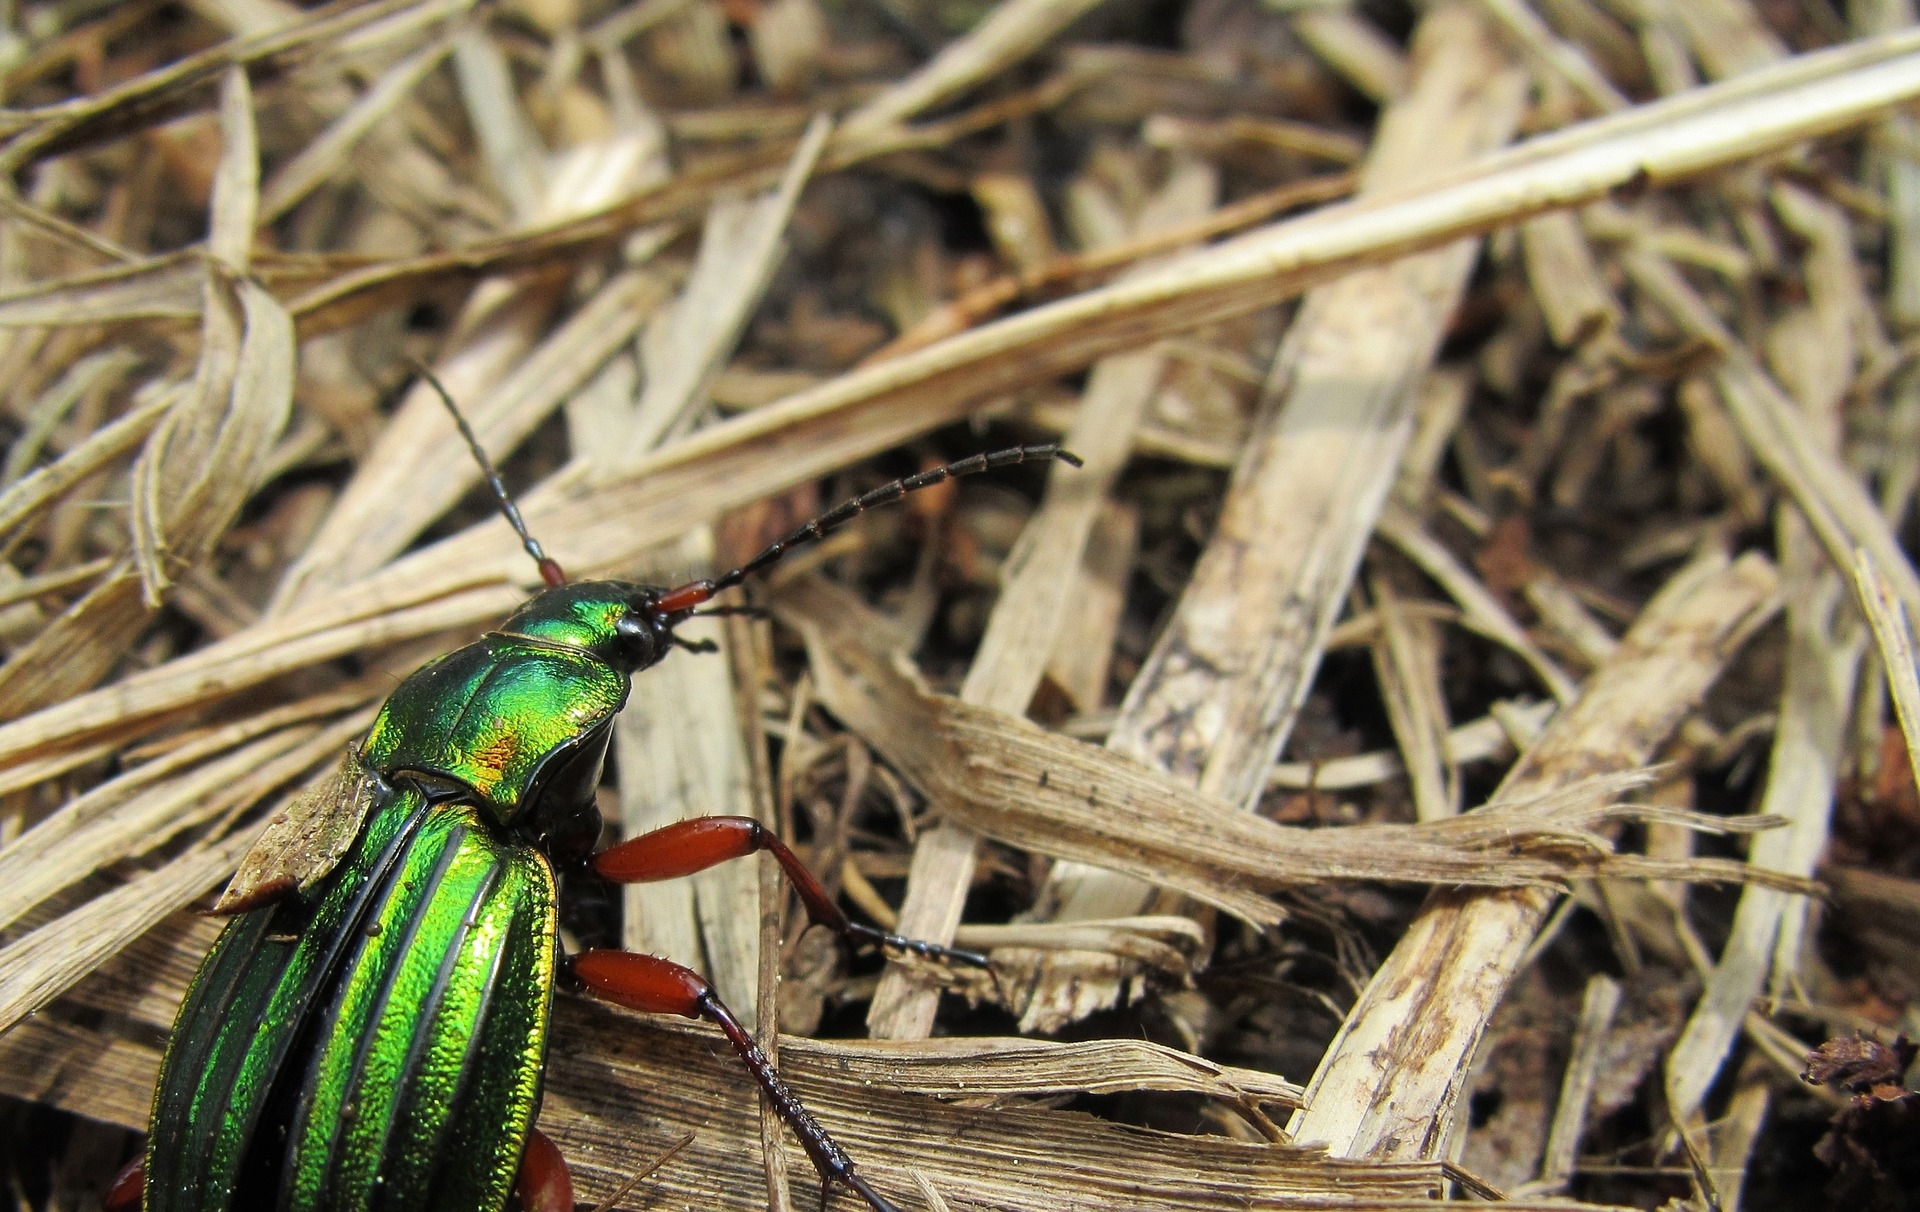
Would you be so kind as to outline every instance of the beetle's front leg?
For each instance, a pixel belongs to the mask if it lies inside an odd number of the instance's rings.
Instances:
[[[636,1010],[707,1019],[717,1024],[783,1120],[791,1127],[825,1184],[841,1183],[859,1194],[874,1212],[900,1212],[898,1207],[876,1192],[855,1170],[849,1156],[784,1083],[770,1059],[705,978],[695,971],[665,959],[610,949],[594,949],[570,958],[573,977],[599,996]]]
[[[590,869],[601,877],[617,883],[638,883],[677,878],[705,870],[722,862],[763,851],[773,855],[800,896],[812,923],[831,929],[852,944],[869,943],[888,949],[982,968],[990,966],[985,955],[900,936],[851,921],[815,877],[777,836],[750,817],[717,816],[691,819],[663,827],[600,852],[590,860]]]

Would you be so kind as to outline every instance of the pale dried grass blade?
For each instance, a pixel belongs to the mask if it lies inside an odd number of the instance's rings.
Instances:
[[[1796,516],[1782,520],[1783,582],[1788,632],[1785,680],[1764,791],[1757,812],[1786,819],[1790,827],[1760,834],[1747,859],[1756,868],[1810,877],[1827,844],[1829,816],[1839,776],[1855,682],[1864,646],[1843,585],[1818,553]],[[1738,1034],[1750,1007],[1772,973],[1777,990],[1795,982],[1802,935],[1788,896],[1768,887],[1743,890],[1730,935],[1689,1020],[1668,1056],[1666,1074],[1669,1108],[1677,1120],[1697,1112]]]
[[[1756,525],[1766,516],[1766,495],[1754,470],[1754,459],[1709,378],[1693,374],[1682,382],[1675,396],[1687,423],[1688,448],[1729,499],[1737,515],[1744,521]]]
[[[177,401],[178,385],[171,392],[164,389],[130,408],[124,415],[98,429],[52,464],[33,470],[8,485],[0,497],[0,540],[9,536],[47,506],[109,462],[135,448]]]
[[[57,813],[0,852],[0,873],[6,877],[0,892],[0,926],[12,924],[43,900],[113,863],[165,844],[181,831],[213,819],[229,807],[225,792],[264,764],[273,763],[313,736],[310,727],[283,730],[145,790],[136,776],[130,789],[110,785],[72,805],[80,811]]]
[[[1295,1140],[1324,1144],[1335,1156],[1434,1157],[1447,1140],[1473,1053],[1501,996],[1529,949],[1555,897],[1548,891],[1531,889],[1492,893],[1437,892],[1357,1000],[1309,1086],[1308,1108],[1290,1124]],[[1556,790],[1598,771],[1636,772],[1715,681],[1726,661],[1776,606],[1777,576],[1766,560],[1751,554],[1729,564],[1723,557],[1704,557],[1677,573],[1643,611],[1612,661],[1593,673],[1580,700],[1560,715],[1504,781],[1497,798],[1528,798]]]
[[[37,462],[55,431],[81,411],[84,403],[91,401],[98,405],[143,359],[130,348],[114,345],[84,355],[63,370],[58,379],[27,403],[15,405],[22,427],[0,465],[0,487],[11,486]]]
[[[198,895],[229,871],[252,842],[251,834],[241,832],[210,846],[196,848],[22,937],[0,951],[0,1033],[55,998],[167,916]]]
[[[1412,432],[1413,398],[1479,251],[1476,242],[1462,243],[1390,266],[1360,272],[1309,293],[1270,371],[1263,407],[1269,419],[1248,441],[1210,541],[1169,622],[1130,689],[1107,747],[1250,810],[1294,723]],[[1426,18],[1417,41],[1415,82],[1387,113],[1362,177],[1362,195],[1412,187],[1508,140],[1518,121],[1523,83],[1467,9],[1449,7]],[[1064,921],[1143,912],[1151,891],[1138,883],[1072,865],[1054,870],[1046,898]],[[1034,989],[1029,1024],[1089,1013],[1119,995],[1120,989],[1044,972]]]
[[[846,117],[838,138],[849,147],[881,140],[908,119],[989,79],[1030,54],[1080,16],[1095,7],[1101,0],[1003,0],[967,35],[949,44],[929,63]]]
[[[193,383],[158,421],[133,469],[133,567],[117,570],[0,669],[0,699],[16,711],[90,686],[120,658],[126,637],[160,600],[177,569],[193,569],[206,559],[260,481],[291,408],[294,356],[292,322],[267,292],[248,279],[230,276],[245,264],[251,248],[257,168],[250,93],[243,73],[234,67],[222,83],[222,128],[227,151],[216,176],[211,257],[203,279],[204,305],[201,359]]]
[[[376,125],[388,117],[418,85],[436,70],[453,48],[450,40],[440,39],[387,69],[350,108],[339,115],[328,128],[290,159],[283,163],[260,190],[260,221],[270,223],[293,208],[318,187],[346,167],[356,146]]]
[[[597,468],[616,474],[632,468],[705,403],[708,389],[732,352],[780,263],[786,231],[800,194],[812,174],[833,127],[824,113],[812,121],[777,188],[768,197],[718,202],[709,213],[699,256],[680,298],[656,317],[644,345],[647,381],[625,439],[625,449],[593,460]]]
[[[117,740],[78,745],[73,748],[26,761],[8,770],[4,776],[0,776],[0,794],[6,794],[36,785],[113,754],[121,746]]]
[[[1452,728],[1447,735],[1446,750],[1457,764],[1500,758],[1521,751],[1537,737],[1557,710],[1555,702],[1509,702],[1507,709]],[[1270,786],[1298,790],[1338,791],[1362,787],[1406,776],[1406,766],[1397,751],[1382,751],[1317,762],[1277,762],[1269,776]]]
[[[624,4],[581,33],[582,41],[596,46],[617,47],[676,15],[689,4],[692,0],[638,0],[638,2]]]
[[[1710,1176],[1726,1212],[1739,1212],[1753,1152],[1768,1114],[1774,1087],[1762,1062],[1755,1058],[1743,1066],[1725,1114],[1718,1122],[1712,1142],[1712,1162]]]
[[[1594,253],[1576,217],[1568,212],[1558,212],[1528,220],[1520,229],[1528,281],[1556,344],[1573,349],[1600,335],[1616,330],[1624,313],[1600,269]]]
[[[978,1061],[967,1059],[965,1040],[908,1045],[848,1044],[782,1037],[782,1059],[797,1091],[859,1158],[876,1185],[890,1194],[912,1189],[912,1172],[924,1173],[958,1212],[1053,1212],[1082,1200],[1154,1212],[1239,1212],[1251,1190],[1272,1208],[1325,1208],[1328,1191],[1338,1191],[1344,1207],[1410,1212],[1431,1205],[1443,1179],[1438,1165],[1329,1162],[1308,1151],[1105,1124],[1086,1116],[1034,1108],[954,1105],[968,1074],[1008,1092],[1098,1084],[1111,1075],[1144,1088],[1190,1089],[1239,1106],[1244,1099],[1286,1103],[1290,1091],[1270,1076],[1216,1066],[1148,1045],[1111,1041],[1079,1046],[996,1040]],[[655,1198],[729,1212],[751,1212],[766,1207],[760,1160],[753,1146],[757,1086],[725,1055],[716,1032],[667,1020],[627,1014],[563,995],[557,1002],[551,1076],[541,1126],[563,1146],[585,1198],[602,1198],[659,1152],[655,1131],[635,1135],[623,1115],[643,1100],[665,1140],[698,1130],[691,1150],[648,1180]],[[160,1054],[149,1044],[42,1017],[28,1020],[0,1040],[0,1086],[124,1126],[144,1125]],[[88,986],[88,1003],[165,1024],[212,932],[208,923],[176,920],[180,928],[136,969]],[[1588,1204],[1515,1201],[1516,1212],[1597,1212]],[[902,1090],[888,1076],[897,1068],[904,1078]]]
[[[1595,113],[1611,113],[1630,108],[1632,102],[1602,74],[1578,47],[1558,38],[1524,0],[1481,0],[1487,11],[1536,63],[1536,71],[1557,76],[1571,86]]]
[[[1558,578],[1544,571],[1529,579],[1522,588],[1523,595],[1539,620],[1539,626],[1547,634],[1555,637],[1565,649],[1569,649],[1589,668],[1597,667],[1611,657],[1618,645],[1618,640],[1584,605],[1575,591]]]
[[[1073,593],[1076,609],[1069,615],[1048,658],[1045,675],[1084,712],[1098,711],[1105,699],[1116,646],[1123,623],[1126,595],[1139,547],[1140,517],[1137,508],[1111,500],[1097,516]]]
[[[1764,371],[1695,290],[1669,264],[1651,254],[1634,249],[1622,257],[1632,280],[1691,334],[1711,344],[1721,359],[1712,372],[1717,387],[1754,458],[1777,479],[1805,516],[1831,561],[1839,568],[1852,564],[1855,550],[1866,549],[1911,614],[1920,611],[1920,580],[1883,516],[1852,474],[1824,449],[1819,438],[1779,386]]]
[[[768,682],[767,654],[762,651],[767,629],[740,616],[724,619],[722,634],[726,647],[732,715],[723,727],[739,742],[747,790],[742,799],[746,813],[766,828],[778,832],[781,827],[770,752],[760,710],[761,695]],[[741,959],[753,962],[755,1037],[776,1063],[781,1042],[779,1014],[783,931],[788,900],[785,876],[768,856],[759,861],[751,908],[757,920],[754,937],[739,944]],[[769,1200],[768,1212],[793,1212],[786,1125],[770,1100],[761,1100],[759,1134]],[[715,925],[737,935],[733,922],[716,920]]]
[[[219,109],[223,152],[214,176],[207,252],[231,273],[244,274],[249,267],[258,213],[259,171],[259,146],[255,127],[253,94],[245,71],[233,66],[222,76]]]
[[[614,275],[562,325],[547,333],[550,314],[565,283],[551,272],[520,280],[488,278],[475,287],[455,325],[455,336],[436,358],[434,371],[460,406],[484,446],[496,460],[503,458],[623,345],[663,300],[671,279],[642,267]],[[480,474],[434,392],[422,381],[409,391],[312,540],[285,572],[270,610],[277,615],[359,578],[388,561],[477,482]],[[577,214],[607,205],[659,171],[656,145],[641,136],[617,136],[588,148],[577,149],[565,172],[556,173],[541,204],[549,214]],[[549,532],[535,521],[535,533]]]
[[[1778,36],[1765,27],[1748,0],[1673,0],[1666,8],[1688,40],[1695,55],[1713,77],[1724,78],[1756,69],[1786,57],[1787,49]]]
[[[49,282],[40,282],[0,295],[0,328],[128,322],[139,320],[197,320],[202,312],[204,265],[199,255],[170,253],[122,266],[84,273]]]
[[[982,952],[1014,947],[1032,950],[1077,950],[1095,952],[1131,959],[1181,980],[1192,974],[1195,955],[1204,950],[1207,940],[1204,930],[1191,919],[1177,915],[1145,915],[1099,922],[1073,923],[1038,922],[997,925],[964,925],[954,933],[954,941],[963,947]]]
[[[373,40],[409,36],[419,24],[443,20],[471,8],[474,0],[377,0],[371,3],[327,11],[207,49],[85,97],[37,109],[10,111],[0,123],[0,133],[12,136],[0,152],[0,163],[9,175],[44,157],[115,131],[167,119],[191,107],[230,67],[285,71],[324,54],[363,49]]]
[[[1579,696],[1579,685],[1541,649],[1481,581],[1404,510],[1390,504],[1379,515],[1378,532],[1438,583],[1465,612],[1462,622],[1513,651],[1535,672],[1546,689],[1564,706]]]
[[[1905,741],[1911,769],[1920,773],[1920,664],[1909,615],[1868,552],[1857,549],[1852,571],[1857,599],[1864,604]]]
[[[918,1169],[909,1171],[910,1176],[926,1202],[929,1212],[951,1212],[944,1198],[926,1175]]]
[[[111,568],[114,562],[111,556],[103,556],[95,559],[47,573],[26,577],[11,577],[5,589],[0,591],[0,608],[30,601],[43,595],[74,589],[96,579]]]
[[[1808,243],[1802,265],[1810,306],[1818,320],[1820,330],[1834,348],[1830,355],[1844,364],[1850,377],[1863,362],[1879,362],[1892,356],[1889,340],[1881,328],[1878,310],[1869,292],[1856,253],[1858,238],[1854,224],[1835,202],[1791,182],[1776,182],[1767,193],[1774,210],[1788,229]],[[1817,418],[1825,418],[1832,410],[1826,405],[1817,406],[1802,394],[1801,399]]]
[[[214,179],[200,362],[192,391],[156,428],[134,470],[133,552],[147,606],[158,607],[178,568],[193,568],[203,561],[258,484],[291,410],[295,352],[291,319],[264,289],[245,279],[256,227],[259,160],[251,91],[244,71],[234,66],[223,76],[221,98],[222,157]]]
[[[1763,834],[1753,843],[1748,861],[1757,868],[1810,877],[1826,848],[1865,639],[1838,567],[1822,555],[1801,512],[1783,507],[1775,517],[1787,628],[1784,680],[1765,787],[1757,811],[1789,821],[1788,828]],[[1870,308],[1852,259],[1850,228],[1832,205],[1783,186],[1774,191],[1775,205],[1812,245],[1807,260],[1811,308],[1786,311],[1770,336],[1805,334],[1794,344],[1775,342],[1783,375],[1799,387],[1796,419],[1804,420],[1814,453],[1837,459],[1842,441],[1844,396],[1856,361],[1856,323]],[[1776,997],[1798,986],[1806,907],[1771,889],[1744,890],[1726,943],[1681,1034],[1668,1056],[1665,1075],[1668,1110],[1678,1125],[1693,1122],[1762,987],[1770,985]]]
[[[1411,74],[1406,58],[1397,45],[1359,14],[1344,6],[1308,5],[1292,15],[1291,27],[1304,44],[1365,96],[1384,106],[1404,95]]]
[[[632,559],[652,536],[673,533],[965,414],[981,397],[1079,367],[1118,349],[1273,302],[1336,270],[1448,241],[1555,206],[1577,204],[1615,187],[1697,173],[1865,121],[1920,90],[1920,33],[1901,33],[1812,54],[1680,97],[1546,137],[1485,162],[1463,178],[1364,205],[1339,206],[1185,258],[1167,268],[1003,320],[897,360],[855,372],[794,398],[705,430],[654,455],[629,478],[589,494],[583,479],[565,472],[522,502],[536,531],[551,537],[568,567],[605,570]],[[465,587],[527,578],[503,524],[490,522],[313,602],[292,629],[313,636],[345,619],[364,619],[367,602],[400,612]],[[242,679],[279,664],[240,655],[260,639],[250,634],[241,647],[210,646],[186,669],[163,668],[133,677],[107,699],[80,698],[0,727],[0,764],[99,726],[177,707],[189,697],[237,690],[243,679],[212,692],[201,674],[233,660]],[[469,623],[503,612],[515,597],[503,584],[483,610],[478,595],[467,598]],[[307,651],[344,651],[316,641]]]
[[[1053,466],[1041,505],[1025,527],[1004,571],[1002,589],[960,691],[961,700],[1024,716],[1064,629],[1072,591],[1101,510],[1129,458],[1135,433],[1166,370],[1166,352],[1150,348],[1097,362],[1064,445],[1083,460],[1080,468]],[[908,936],[944,943],[953,940],[972,878],[979,841],[954,825],[941,825],[918,841],[900,914],[900,930]],[[938,986],[896,963],[883,976],[868,1013],[869,1032],[878,1039],[919,1039],[932,1033]],[[1167,183],[1144,209],[1131,234],[1143,237],[1158,228],[1198,219],[1212,209],[1218,192],[1217,174],[1208,166],[1190,161],[1176,166]]]
[[[504,53],[482,27],[468,23],[453,34],[453,57],[461,93],[488,172],[519,223],[532,221],[540,206],[545,176],[545,151],[518,101]]]
[[[778,604],[809,636],[810,667],[821,700],[955,820],[990,837],[1053,856],[1097,863],[1190,896],[1259,924],[1276,921],[1280,912],[1260,891],[1337,879],[1377,879],[1493,886],[1553,885],[1570,876],[1594,871],[1652,877],[1746,879],[1744,864],[1666,864],[1628,855],[1614,857],[1586,824],[1635,809],[1615,806],[1619,792],[1642,779],[1636,770],[1616,781],[1586,779],[1503,798],[1497,810],[1420,825],[1371,825],[1319,830],[1286,827],[1224,806],[1181,782],[1106,750],[1043,731],[1026,721],[927,692],[894,662],[866,647],[871,640],[858,607],[819,581],[804,579],[782,591]]]
[[[580,453],[596,470],[611,471],[645,454],[704,405],[712,380],[731,355],[779,264],[793,210],[832,129],[824,114],[814,120],[777,188],[762,198],[717,203],[709,214],[698,259],[681,296],[655,317],[642,342],[647,376],[645,391],[631,410],[614,403],[620,446]],[[714,623],[694,623],[685,634],[718,644],[723,660],[673,664],[637,685],[615,732],[620,759],[622,820],[629,837],[689,817],[718,814],[753,815],[751,775],[727,662],[727,632]],[[762,873],[752,864],[710,870],[677,884],[636,886],[624,889],[626,943],[636,950],[708,959],[704,970],[733,1005],[759,1004]],[[672,584],[712,565],[711,532],[697,528],[665,580]]]
[[[1414,405],[1414,431],[1401,458],[1390,500],[1416,516],[1423,516],[1429,508],[1439,479],[1441,466],[1459,428],[1475,383],[1475,377],[1456,368],[1437,367],[1420,381]]]
[[[718,620],[694,620],[679,632],[691,641],[710,640],[721,647],[717,654],[694,660],[670,660],[637,680],[614,732],[623,836],[629,837],[685,819],[709,815],[755,815],[750,764],[728,668],[729,640]],[[761,913],[759,864],[724,864],[685,880],[635,885],[622,889],[624,943],[630,950],[672,956],[698,965],[732,1006],[753,1006],[758,1000]],[[647,567],[648,579],[672,585],[713,566],[713,537],[702,527]]]
[[[1563,1192],[1577,1165],[1579,1144],[1587,1122],[1588,1111],[1606,1054],[1607,1038],[1621,999],[1621,985],[1603,974],[1595,974],[1587,983],[1567,1065],[1564,1073],[1538,1181],[1530,1189],[1543,1195]]]
[[[1372,596],[1380,621],[1381,635],[1372,652],[1375,673],[1413,793],[1416,820],[1439,820],[1456,815],[1462,810],[1459,763],[1449,746],[1449,723],[1441,678],[1440,639],[1434,620],[1410,614],[1387,577],[1372,577]]]
[[[1675,0],[1638,0],[1630,17],[1634,23],[1649,74],[1660,96],[1672,96],[1697,87],[1700,82],[1699,72],[1686,47],[1686,40],[1672,11]]]
[[[618,273],[604,284],[575,313],[515,359],[503,376],[479,397],[459,399],[463,414],[496,458],[517,445],[631,341],[666,298],[670,280],[660,272],[644,268]],[[370,504],[392,489],[394,476],[410,471],[409,491],[399,503],[390,501],[376,535],[356,549],[355,565],[368,568],[403,549],[405,543],[457,502],[476,481],[477,467],[454,447],[457,437],[442,415],[442,430],[427,448],[394,465],[391,474],[368,480],[366,490]],[[498,349],[489,362],[505,367],[505,349]],[[478,337],[475,348],[493,344],[486,337]],[[538,319],[537,308],[527,318],[529,323]]]
[[[203,360],[191,394],[172,409],[151,436],[134,472],[134,552],[149,605],[157,605],[178,568],[195,568],[205,559],[264,476],[291,408],[295,357],[294,333],[289,317],[264,289],[245,279],[229,283],[209,277]]]

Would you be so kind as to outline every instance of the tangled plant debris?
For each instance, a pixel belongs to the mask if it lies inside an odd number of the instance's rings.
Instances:
[[[416,363],[434,368],[505,471],[533,531],[572,574],[677,581],[735,561],[832,500],[993,445],[1061,440],[1085,463],[948,485],[862,519],[754,589],[755,614],[689,623],[721,656],[677,655],[635,683],[600,798],[618,836],[707,812],[759,816],[790,836],[843,902],[878,924],[992,953],[990,974],[839,954],[747,863],[685,886],[568,887],[567,945],[618,944],[694,963],[775,1042],[797,1089],[885,1186],[947,1209],[1374,1207],[1502,1195],[1512,1206],[1899,1207],[1911,1197],[1912,1044],[1920,1029],[1920,684],[1913,644],[1920,407],[1920,30],[1912,1],[1432,0],[999,0],[379,0],[304,8],[281,0],[20,0],[0,36],[0,1111],[4,1204],[90,1208],[144,1130],[163,1034],[217,925],[200,916],[276,811],[327,780],[397,678],[499,621],[538,584]],[[676,1147],[622,1206],[788,1207],[789,1141],[705,1033],[561,994],[541,1120],[596,1201]]]

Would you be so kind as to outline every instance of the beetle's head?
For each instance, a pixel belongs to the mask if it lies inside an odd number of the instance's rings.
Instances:
[[[503,632],[583,649],[626,673],[634,673],[658,663],[673,648],[673,629],[693,612],[692,605],[674,611],[671,590],[620,581],[579,582],[549,589],[533,598],[498,629]]]
[[[692,644],[676,640],[673,629],[722,592],[775,565],[795,548],[819,541],[869,509],[957,477],[1044,458],[1081,466],[1080,458],[1054,444],[1031,445],[978,454],[885,484],[844,502],[771,543],[741,565],[716,576],[665,589],[617,581],[567,583],[563,570],[530,534],[519,511],[470,426],[443,385],[422,363],[415,366],[441,399],[483,473],[506,521],[516,532],[548,588],[508,619],[499,631],[586,650],[629,675],[658,663],[676,643],[699,651],[716,651],[711,642]],[[735,613],[725,606],[700,613]]]

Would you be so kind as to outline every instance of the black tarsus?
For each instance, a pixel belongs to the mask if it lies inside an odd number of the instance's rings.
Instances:
[[[895,951],[916,955],[926,959],[956,963],[993,972],[991,960],[986,954],[911,938],[888,932],[857,922],[847,921],[842,932],[850,941],[857,939],[873,946],[884,952]]]
[[[765,1052],[709,984],[696,1003],[703,1016],[718,1025],[738,1056],[760,1086],[765,1096],[799,1141],[823,1182],[823,1202],[834,1183],[843,1184],[861,1196],[873,1212],[901,1212],[898,1207],[867,1184],[843,1149],[791,1091]]]
[[[844,502],[796,528],[785,537],[774,542],[740,566],[707,581],[691,583],[705,588],[709,597],[743,582],[746,578],[773,565],[796,548],[820,540],[868,510],[951,479],[1044,459],[1055,459],[1074,467],[1082,466],[1081,459],[1055,442],[1007,448],[975,455],[890,482]]]
[[[897,1207],[877,1192],[859,1174],[850,1172],[844,1179],[846,1185],[866,1200],[871,1207],[891,1209],[898,1212]],[[822,1196],[822,1209],[826,1207],[831,1185],[823,1183]]]
[[[440,398],[473,456],[482,469],[485,479],[503,514],[522,542],[523,547],[539,568],[544,583],[551,589],[566,584],[565,574],[557,562],[548,556],[539,542],[532,537],[517,506],[496,469],[480,444],[476,435],[449,392],[430,368],[417,359],[408,358],[414,369],[431,387]]]

